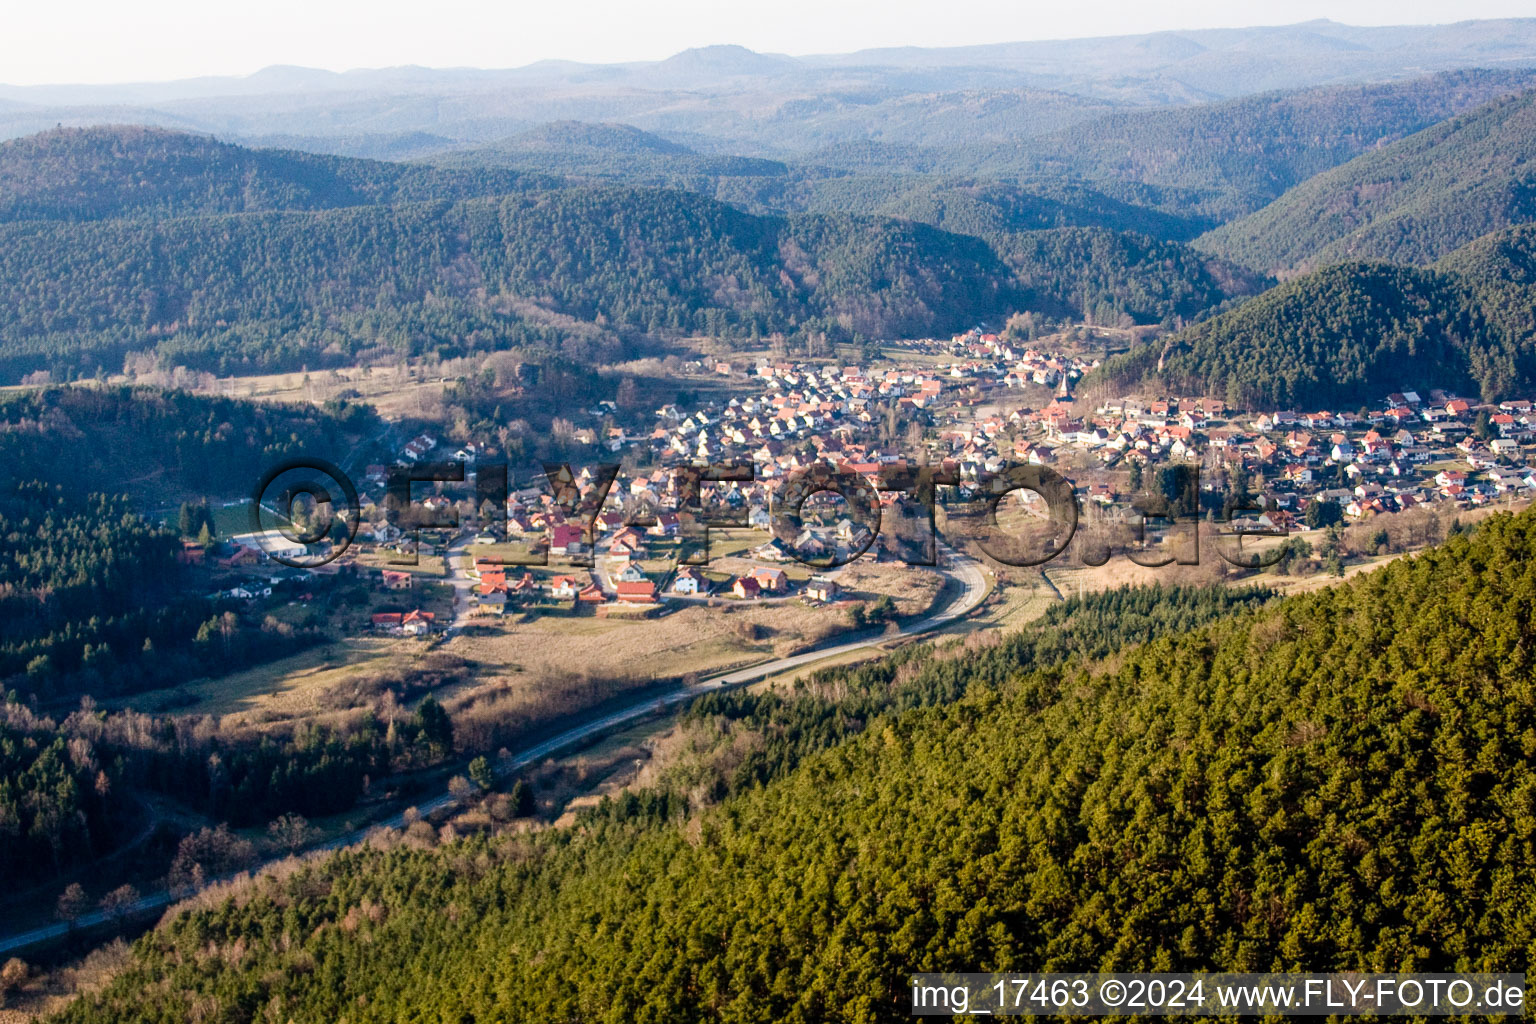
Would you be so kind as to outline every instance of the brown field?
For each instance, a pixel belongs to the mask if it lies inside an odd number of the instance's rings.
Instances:
[[[494,624],[486,635],[473,634],[456,641],[453,649],[478,662],[487,674],[536,680],[570,672],[647,681],[710,674],[790,654],[827,639],[846,627],[850,603],[889,594],[903,617],[926,613],[939,594],[944,579],[934,572],[896,565],[856,564],[845,569],[839,578],[849,597],[828,607],[812,607],[796,601],[689,603],[659,617],[633,620],[587,616],[539,616],[523,621]]]
[[[357,554],[355,561],[359,567],[372,570],[386,570],[408,572],[418,575],[442,578],[445,572],[444,563],[444,556],[425,552],[418,553],[416,564],[398,564],[390,559],[408,557],[395,552],[375,550]]]
[[[448,383],[440,375],[425,372],[399,371],[394,367],[359,367],[301,373],[282,373],[221,378],[210,386],[197,389],[204,393],[267,401],[322,403],[345,392],[356,392],[386,419],[426,416],[441,409],[443,392]]]

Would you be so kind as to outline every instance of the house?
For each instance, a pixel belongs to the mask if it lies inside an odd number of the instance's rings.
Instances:
[[[224,596],[241,600],[252,600],[271,596],[272,590],[271,586],[263,587],[251,586],[237,586],[225,592]]]
[[[639,582],[646,579],[644,572],[640,570],[638,566],[632,563],[624,565],[626,566],[614,576],[616,581],[628,582]]]
[[[476,613],[481,614],[504,615],[508,599],[507,591],[504,585],[498,587],[482,585],[475,597],[476,605]]]
[[[836,581],[828,577],[819,575],[811,577],[804,591],[805,596],[811,600],[828,603],[837,600],[840,589]]]
[[[696,596],[708,593],[710,588],[708,579],[693,566],[684,566],[678,570],[672,582],[671,589],[674,594]]]
[[[306,545],[290,539],[278,530],[268,530],[258,533],[249,533],[232,536],[229,540],[236,545],[253,550],[260,556],[271,558],[300,559],[309,553]]]
[[[656,521],[646,532],[653,536],[668,538],[677,536],[680,526],[680,521],[677,513],[663,512],[656,517]]]
[[[382,586],[388,590],[412,590],[414,578],[412,573],[401,571],[386,570],[382,570]]]
[[[775,538],[760,546],[751,550],[751,557],[757,560],[783,562],[788,561],[792,558],[782,542]]]
[[[583,549],[583,531],[580,527],[566,524],[562,524],[553,527],[550,533],[550,539],[549,550],[551,554],[560,555],[571,555],[580,554]]]
[[[754,599],[760,596],[760,588],[756,581],[749,576],[741,576],[733,583],[732,594],[741,599]]]
[[[757,585],[761,592],[775,594],[786,592],[788,588],[788,578],[786,573],[780,569],[768,567],[755,567],[747,574]]]
[[[1434,477],[1435,483],[1442,488],[1451,486],[1464,485],[1467,479],[1467,473],[1455,470],[1443,470]]]
[[[657,600],[655,584],[649,580],[639,581],[616,581],[615,586],[615,591],[618,602],[626,604],[654,604]]]
[[[253,565],[259,561],[261,557],[260,553],[254,549],[236,545],[230,554],[217,560],[218,566],[222,568],[234,568],[249,565]]]
[[[607,597],[599,586],[595,583],[589,583],[577,592],[576,599],[578,603],[600,604],[607,601]]]
[[[563,600],[574,599],[577,595],[580,589],[574,576],[557,576],[550,580],[548,587],[550,597]]]
[[[407,636],[421,636],[430,633],[435,617],[434,613],[416,610],[404,614],[401,620],[401,629]]]
[[[399,627],[403,618],[403,613],[397,612],[393,613],[374,613],[371,618],[373,627],[378,630],[389,630]]]
[[[624,526],[615,533],[612,539],[613,543],[624,545],[632,550],[643,554],[645,546],[645,535],[640,529],[634,526]]]

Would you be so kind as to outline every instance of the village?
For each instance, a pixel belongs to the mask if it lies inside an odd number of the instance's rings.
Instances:
[[[388,466],[370,465],[362,482],[363,520],[354,549],[316,572],[363,572],[391,598],[367,627],[398,635],[429,636],[479,621],[515,615],[654,615],[686,603],[784,601],[829,608],[842,597],[838,568],[818,571],[795,556],[823,551],[831,562],[910,562],[898,523],[926,524],[926,512],[907,493],[880,492],[886,527],[873,539],[836,496],[817,495],[804,532],[791,544],[771,536],[771,513],[787,479],[819,463],[875,481],[889,467],[927,465],[952,474],[955,500],[966,501],[978,480],[1017,464],[1049,466],[1074,483],[1080,504],[1129,515],[1129,501],[1160,466],[1197,466],[1210,505],[1236,480],[1243,480],[1260,528],[1287,533],[1426,506],[1474,507],[1536,494],[1536,474],[1524,457],[1536,431],[1536,414],[1529,399],[1483,405],[1440,388],[1383,395],[1374,408],[1351,411],[1237,410],[1205,397],[1104,397],[1088,403],[1075,394],[1098,360],[975,330],[948,339],[889,344],[882,368],[761,359],[744,368],[722,361],[704,367],[728,385],[694,406],[662,405],[647,420],[576,431],[591,458],[572,473],[581,494],[595,493],[597,463],[621,463],[601,508],[588,522],[554,499],[547,481],[528,476],[513,481],[504,511],[476,507],[470,492],[478,465],[494,463],[494,447],[476,441],[453,445],[427,430],[402,446],[398,463],[457,460],[467,467],[464,487],[437,485],[415,499],[427,512],[457,514],[459,528],[448,532],[402,530],[383,512]],[[751,465],[751,479],[704,485],[705,507],[734,528],[716,529],[710,553],[683,555],[678,468],[692,465]],[[259,569],[270,555],[313,550],[275,534],[237,536],[221,555],[225,569]],[[256,582],[231,588],[227,596],[253,600],[272,596],[258,572]],[[435,585],[453,593],[451,602],[412,602],[412,593]],[[615,422],[611,402],[585,411],[593,421]]]

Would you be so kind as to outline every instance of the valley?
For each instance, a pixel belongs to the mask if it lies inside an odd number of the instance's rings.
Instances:
[[[885,1021],[909,1017],[909,976],[944,971],[1520,971],[1536,947],[1530,559],[1536,524],[1536,208],[1527,164],[1536,91],[1536,20],[1394,26],[1302,25],[796,57],[722,45],[618,65],[556,60],[514,69],[274,70],[170,84],[0,87],[0,869],[0,1022]]]

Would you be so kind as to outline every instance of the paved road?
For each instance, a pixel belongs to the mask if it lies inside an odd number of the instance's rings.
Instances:
[[[510,774],[593,737],[704,694],[734,688],[833,656],[872,647],[892,638],[884,633],[714,676],[693,685],[593,719],[516,753],[497,767],[498,774]],[[951,553],[945,573],[963,585],[963,591],[942,610],[899,627],[901,636],[931,631],[971,612],[988,592],[985,577],[977,563]],[[59,923],[0,939],[0,957],[66,936],[68,927]],[[312,848],[316,850],[333,850],[359,843],[376,827],[403,827],[407,811]],[[120,912],[123,917],[138,917],[169,906],[174,900],[169,892],[162,891],[146,895]],[[414,806],[417,812],[424,816],[457,802],[451,794],[445,793]],[[77,923],[79,927],[94,927],[107,923],[113,916],[98,910],[82,916]]]
[[[472,543],[473,535],[463,534],[452,541],[443,553],[445,581],[453,588],[453,616],[450,626],[457,630],[469,625],[475,609],[475,596],[479,582],[468,575],[470,563],[466,562],[459,571],[455,569],[456,562],[462,559]]]

